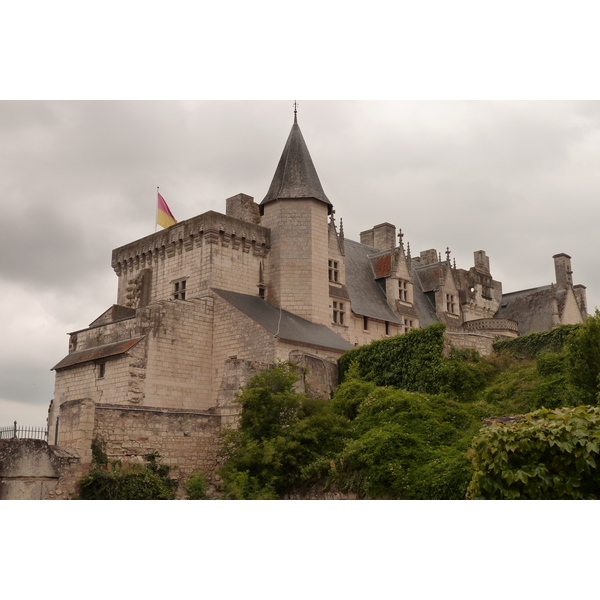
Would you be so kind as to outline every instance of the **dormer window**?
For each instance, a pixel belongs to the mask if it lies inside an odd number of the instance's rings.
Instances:
[[[338,261],[330,260],[328,261],[329,271],[329,282],[339,283],[339,265]]]
[[[183,278],[173,282],[173,300],[186,300],[186,287],[187,279]]]
[[[446,294],[446,312],[450,314],[457,314],[456,311],[456,301],[455,296],[450,294]]]
[[[399,300],[406,303],[410,302],[409,297],[409,282],[405,280],[400,280],[398,281],[399,285]]]

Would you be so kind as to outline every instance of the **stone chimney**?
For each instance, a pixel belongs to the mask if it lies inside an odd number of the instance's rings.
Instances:
[[[431,249],[420,252],[420,264],[425,265],[433,264],[439,262],[439,257],[436,249]]]
[[[254,202],[252,196],[241,193],[226,199],[226,215],[257,225],[260,224],[260,210],[259,205]]]
[[[578,302],[580,308],[582,312],[582,316],[585,318],[587,315],[587,307],[586,290],[586,286],[580,284],[574,285],[574,292]]]
[[[565,253],[561,253],[553,256],[555,267],[557,289],[566,289],[573,285],[571,265],[571,257]]]
[[[380,251],[389,250],[396,247],[396,227],[389,223],[383,223],[375,226],[371,229],[360,233],[360,239],[361,243],[375,248]]]
[[[490,271],[490,266],[489,257],[486,256],[486,252],[484,250],[474,251],[474,264],[475,268],[479,269],[483,269],[489,273]]]

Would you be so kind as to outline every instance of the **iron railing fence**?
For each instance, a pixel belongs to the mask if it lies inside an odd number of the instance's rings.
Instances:
[[[38,439],[47,440],[48,432],[47,428],[41,427],[29,427],[17,426],[17,422],[16,420],[12,426],[2,427],[0,429],[0,439],[11,439],[15,438],[26,439]]]

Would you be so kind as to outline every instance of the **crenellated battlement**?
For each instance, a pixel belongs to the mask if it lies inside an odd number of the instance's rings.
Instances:
[[[154,261],[164,260],[191,250],[195,247],[214,244],[262,257],[266,256],[270,248],[270,232],[268,228],[212,211],[203,214],[181,222],[165,230],[160,231],[113,250],[111,265],[118,276],[127,268],[132,271],[151,266]]]

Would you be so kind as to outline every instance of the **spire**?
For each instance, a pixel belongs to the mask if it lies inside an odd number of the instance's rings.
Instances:
[[[294,122],[269,189],[260,206],[262,215],[264,211],[264,205],[277,200],[313,198],[326,204],[330,214],[333,206],[324,192],[309,152],[297,122],[297,107],[295,103],[294,112]]]

